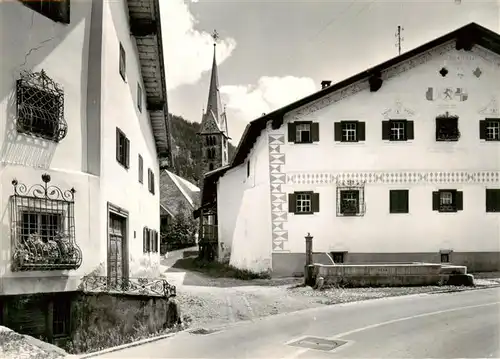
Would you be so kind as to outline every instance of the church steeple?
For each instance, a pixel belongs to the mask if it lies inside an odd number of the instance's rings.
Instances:
[[[200,128],[200,134],[202,142],[202,151],[204,162],[203,169],[203,173],[207,172],[228,164],[228,135],[227,122],[225,110],[222,105],[219,88],[218,69],[216,59],[216,44],[219,37],[218,33],[214,30],[212,36],[214,40],[214,50],[206,112],[204,110]]]

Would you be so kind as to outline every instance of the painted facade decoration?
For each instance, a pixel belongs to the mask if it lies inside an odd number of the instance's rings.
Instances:
[[[271,218],[273,251],[276,252],[286,251],[285,243],[288,241],[288,233],[285,227],[287,219],[287,194],[283,190],[283,186],[286,182],[286,173],[283,171],[285,163],[285,155],[281,150],[282,146],[285,145],[285,135],[282,133],[273,133],[268,136],[269,156],[269,177],[271,201]]]
[[[256,257],[251,257],[251,242],[259,247],[259,261],[270,261],[274,275],[293,275],[303,271],[306,233],[312,233],[315,261],[330,263],[329,256],[348,263],[373,262],[439,262],[445,258],[453,263],[467,265],[472,271],[499,270],[500,236],[498,229],[500,217],[499,123],[497,100],[500,94],[500,54],[479,45],[460,49],[458,40],[444,41],[433,48],[423,46],[406,58],[369,70],[374,73],[380,69],[381,87],[370,85],[369,76],[354,76],[342,87],[339,83],[310,96],[307,103],[297,102],[256,120],[248,126],[262,129],[259,136],[242,139],[235,161],[217,180],[219,205],[219,225],[231,249],[231,264],[257,270]],[[268,192],[264,196],[257,185],[250,187],[244,177],[246,163],[268,167]],[[393,127],[404,135],[386,138],[385,129]],[[298,127],[305,132],[310,131],[299,140],[290,137]],[[261,203],[258,213],[246,211],[254,203]],[[482,74],[478,79],[472,72],[480,67]],[[439,72],[443,67],[447,69],[445,77]],[[259,218],[258,226],[251,214]],[[257,183],[265,185],[263,177]]]

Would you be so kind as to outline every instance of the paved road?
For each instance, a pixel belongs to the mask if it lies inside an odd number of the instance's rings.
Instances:
[[[226,326],[219,331],[208,335],[193,334],[184,332],[167,339],[107,354],[100,358],[280,358],[285,359],[302,358],[500,358],[500,288],[494,288],[467,292],[400,297],[316,308],[290,314],[273,316],[249,323],[243,322]],[[306,336],[315,336],[346,341],[347,343],[328,352],[316,349],[304,349],[286,344]]]

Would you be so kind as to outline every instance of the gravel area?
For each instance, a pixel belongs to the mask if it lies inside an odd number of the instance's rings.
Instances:
[[[19,334],[7,328],[0,326],[0,358],[7,359],[56,359],[65,357],[66,353],[62,350],[49,344],[40,341],[31,337]]]
[[[207,326],[219,325],[282,313],[286,313],[315,307],[363,300],[415,294],[451,292],[474,289],[466,287],[444,286],[368,288],[332,288],[319,291],[301,285],[303,279],[289,279],[264,282],[253,285],[255,281],[245,281],[246,285],[238,283],[229,288],[227,280],[217,286],[214,279],[210,278],[211,287],[199,286],[179,286],[178,291],[178,300],[181,305],[182,314],[187,325],[197,328]],[[500,285],[500,278],[476,279],[476,288],[496,286]]]

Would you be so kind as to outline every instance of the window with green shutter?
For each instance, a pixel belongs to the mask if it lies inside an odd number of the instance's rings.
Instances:
[[[315,193],[311,191],[304,191],[300,192],[295,192],[288,195],[289,212],[296,214],[311,214],[319,212],[319,193]]]
[[[463,210],[463,192],[452,189],[442,189],[444,190],[435,191],[433,192],[432,201],[433,211],[444,212],[455,212]]]
[[[487,141],[500,141],[500,119],[488,118],[480,121],[480,139]]]
[[[288,124],[288,141],[293,142],[298,144],[303,143],[311,143],[319,141],[319,123],[308,121],[301,121],[299,122],[293,122]]]
[[[338,142],[354,142],[365,141],[366,134],[365,136],[366,129],[365,122],[357,121],[342,121],[334,123],[334,140]]]
[[[382,121],[382,139],[390,141],[405,141],[414,139],[414,125],[413,121],[408,121],[403,119],[401,120],[394,120]]]

